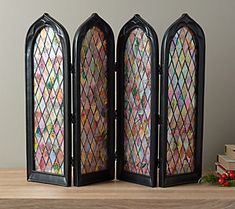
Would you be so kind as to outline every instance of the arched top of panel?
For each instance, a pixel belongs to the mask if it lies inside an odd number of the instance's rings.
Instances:
[[[168,58],[168,54],[167,54],[170,50],[171,44],[173,39],[176,38],[177,34],[180,35],[187,35],[189,36],[184,38],[191,38],[196,46],[198,53],[200,57],[199,56],[199,60],[201,56],[204,56],[205,46],[205,36],[203,31],[200,25],[195,21],[187,14],[184,14],[170,26],[165,33],[164,36],[162,43],[162,55],[163,55],[162,59],[163,63],[161,64],[164,64],[164,58]]]
[[[45,13],[37,20],[32,24],[27,33],[26,40],[26,50],[27,56],[30,56],[31,51],[33,47],[35,40],[43,28],[49,28],[53,29],[53,33],[55,33],[60,39],[61,45],[62,43],[62,48],[65,49],[65,53],[64,57],[66,60],[67,58],[70,64],[70,56],[68,56],[66,49],[67,47],[68,49],[70,48],[69,43],[69,37],[67,32],[65,28],[58,22],[49,15],[50,14]]]
[[[74,59],[75,57],[74,63],[76,66],[76,60],[79,55],[84,39],[91,38],[92,36],[106,43],[106,44],[110,46],[107,48],[107,52],[112,55],[114,59],[114,37],[113,32],[111,28],[108,23],[103,20],[98,14],[94,13],[80,26],[76,32],[73,43],[74,51]]]
[[[157,52],[158,54],[158,40],[157,35],[155,31],[152,27],[152,26],[147,23],[140,15],[136,14],[133,18],[128,21],[122,28],[120,32],[119,31],[118,42],[117,50],[120,54],[120,50],[125,50],[125,48],[126,42],[129,36],[132,32],[137,32],[138,34],[142,34],[143,38],[147,38],[150,39],[151,43],[151,47],[153,52],[155,53],[153,55],[154,57]],[[156,55],[157,57],[159,56],[157,55]]]

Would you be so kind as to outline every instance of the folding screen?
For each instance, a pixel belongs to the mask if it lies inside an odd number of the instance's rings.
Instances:
[[[167,186],[185,183],[197,182],[201,175],[202,148],[203,126],[203,100],[204,84],[205,40],[204,34],[200,26],[186,14],[185,14],[171,25],[165,34],[162,45],[162,58],[161,101],[161,112],[162,122],[160,132],[160,186]]]
[[[93,14],[86,22],[82,24],[76,33],[74,41],[73,55],[74,71],[74,129],[74,177],[75,185],[82,185],[103,180],[112,179],[114,178],[114,94],[114,38],[112,30],[109,25],[96,14]]]
[[[28,163],[27,170],[27,177],[29,181],[35,181],[55,184],[67,186],[70,185],[71,174],[70,161],[70,132],[70,78],[69,74],[70,64],[70,53],[68,36],[66,30],[57,22],[48,15],[46,13],[32,25],[29,30],[26,39],[26,85],[27,105],[26,109],[27,115],[27,159]]]
[[[202,30],[199,25],[186,14],[172,24],[166,32],[162,43],[161,58],[161,65],[159,65],[159,56],[157,36],[153,28],[137,14],[124,25],[119,34],[117,46],[117,61],[115,65],[114,37],[111,27],[95,13],[80,26],[75,35],[73,45],[73,64],[70,64],[70,47],[68,34],[61,24],[45,14],[30,27],[26,39],[26,101],[27,135],[27,180],[66,186],[71,185],[71,167],[74,166],[74,185],[78,186],[101,181],[114,179],[115,169],[115,160],[117,160],[117,178],[119,179],[154,187],[157,183],[157,171],[159,166],[159,185],[163,187],[185,183],[196,182],[201,176],[203,121],[204,64],[205,60],[205,38]],[[114,108],[115,100],[115,70],[117,74],[117,109]],[[73,123],[73,158],[71,152],[71,123]],[[71,74],[73,78],[73,93],[71,96]],[[116,139],[117,144],[115,152],[115,128],[118,132]],[[73,111],[71,112],[71,97],[73,101]],[[160,124],[160,137],[157,135]],[[160,103],[160,114],[157,113]],[[160,90],[160,100],[157,94]],[[117,119],[117,126],[115,127],[115,119]],[[158,156],[158,143],[160,144]],[[159,78],[161,81],[159,89]]]
[[[158,122],[157,118],[158,114],[158,56],[158,46],[157,35],[150,25],[142,19],[139,15],[135,15],[132,19],[125,24],[119,33],[117,51],[117,98],[118,108],[117,129],[118,133],[117,137],[118,141],[117,154],[118,169],[117,176],[120,179],[151,186],[156,186],[157,164],[157,136]]]

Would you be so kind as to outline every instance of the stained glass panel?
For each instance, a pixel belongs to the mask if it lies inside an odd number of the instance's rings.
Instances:
[[[46,27],[41,30],[36,39],[34,46],[33,58],[34,68],[34,147],[35,171],[44,172],[63,175],[64,173],[64,114],[63,69],[63,60],[62,47],[60,39],[54,30],[50,27]]]
[[[150,172],[150,142],[151,120],[151,113],[150,115],[151,107],[151,56],[152,52],[150,39],[146,35],[146,34],[141,28],[135,28],[130,34],[127,40],[124,57],[124,128],[124,170],[128,172],[149,176]]]
[[[108,115],[107,79],[107,42],[102,31],[97,27],[95,26],[88,30],[82,43],[81,51],[80,74],[80,109],[81,119],[80,123],[81,127],[80,129],[81,145],[81,173],[84,174],[101,171],[107,169],[108,158],[107,141]]]
[[[190,29],[186,27],[183,27],[178,30],[173,39],[170,46],[168,76],[168,114],[167,137],[167,175],[173,175],[192,172],[194,171],[195,136],[196,130],[195,131],[196,99],[195,91],[196,87],[195,73],[196,75],[196,49],[193,34]]]

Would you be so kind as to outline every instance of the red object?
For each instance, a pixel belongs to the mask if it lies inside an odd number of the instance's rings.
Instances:
[[[227,187],[228,185],[229,187],[229,181],[226,180],[223,184],[223,186]]]
[[[224,178],[219,178],[218,183],[223,184],[224,184],[225,181]]]
[[[235,178],[235,174],[233,173],[229,173],[229,177],[232,179],[234,179]]]
[[[227,177],[227,175],[226,174],[222,174],[222,178],[226,179]]]
[[[228,170],[227,173],[229,174],[233,174],[233,171],[232,170]]]

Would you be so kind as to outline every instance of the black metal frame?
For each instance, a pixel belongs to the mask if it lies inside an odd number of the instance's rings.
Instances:
[[[78,29],[75,35],[73,45],[73,63],[74,67],[73,84],[73,92],[74,122],[73,126],[74,154],[74,185],[78,186],[101,181],[108,180],[112,180],[114,177],[114,141],[115,137],[114,132],[114,95],[115,97],[114,90],[114,56],[115,58],[114,49],[114,36],[111,27],[101,18],[95,13],[82,24]],[[80,64],[80,54],[82,43],[87,32],[92,26],[96,26],[104,32],[104,35],[108,45],[107,47],[108,51],[107,51],[108,81],[108,133],[108,145],[107,143],[108,151],[108,169],[103,171],[86,174],[81,174],[81,153],[80,126]]]
[[[161,55],[162,70],[161,89],[161,116],[162,122],[160,128],[160,168],[160,176],[159,183],[161,187],[165,187],[175,185],[186,183],[190,183],[197,182],[201,176],[202,164],[202,150],[203,128],[203,116],[204,96],[204,92],[205,50],[205,38],[204,33],[201,27],[191,18],[187,14],[183,14],[180,18],[169,27],[164,36],[162,44]],[[173,38],[176,33],[180,28],[186,26],[193,32],[196,45],[198,52],[196,56],[197,67],[196,78],[197,85],[196,88],[197,99],[196,112],[196,126],[195,159],[195,167],[194,172],[182,174],[174,175],[170,176],[166,174],[166,165],[167,143],[167,131],[168,109],[168,66],[170,45]]]
[[[159,58],[158,49],[158,41],[157,36],[153,28],[144,20],[138,15],[136,15],[124,25],[119,33],[117,49],[117,113],[117,178],[119,179],[153,187],[156,186],[157,172],[157,149],[158,127],[158,62],[158,56]],[[124,55],[126,42],[129,35],[135,28],[140,28],[144,31],[151,42],[152,51],[151,64],[151,117],[150,156],[150,176],[141,175],[124,171],[123,167],[124,147],[124,121],[123,117],[124,111]]]
[[[54,184],[64,186],[70,186],[71,182],[71,164],[70,160],[71,150],[71,136],[70,105],[70,65],[70,47],[69,38],[67,33],[65,29],[62,25],[45,13],[42,17],[37,20],[30,28],[27,34],[26,41],[25,56],[26,66],[26,129],[27,151],[27,177],[28,181]],[[35,171],[34,156],[34,110],[33,79],[33,51],[34,43],[39,32],[46,26],[53,28],[57,33],[60,38],[62,46],[63,51],[63,71],[64,81],[63,85],[64,91],[64,124],[65,128],[64,143],[64,171],[64,175],[58,175],[54,174]]]

